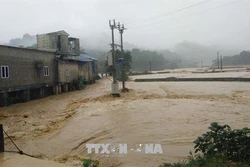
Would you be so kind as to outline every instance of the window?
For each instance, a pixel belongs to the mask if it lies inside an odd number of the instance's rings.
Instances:
[[[1,66],[1,77],[4,78],[9,78],[9,66]]]
[[[49,76],[49,67],[48,66],[44,66],[44,76]]]

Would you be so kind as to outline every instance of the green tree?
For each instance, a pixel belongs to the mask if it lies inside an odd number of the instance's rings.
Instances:
[[[223,65],[226,66],[241,65],[250,65],[250,52],[248,51],[242,51],[240,54],[232,56],[224,56],[223,59]],[[214,60],[213,61],[213,66],[217,66],[218,62],[218,60],[216,59]]]
[[[160,70],[165,69],[165,60],[163,55],[155,51],[143,50],[142,51],[138,49],[132,49],[131,54],[133,58],[132,67],[133,70],[138,71],[149,71],[150,67],[150,61],[151,63],[151,70]]]

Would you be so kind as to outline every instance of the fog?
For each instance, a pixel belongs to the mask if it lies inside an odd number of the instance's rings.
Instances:
[[[107,20],[114,19],[125,24],[128,29],[124,33],[124,41],[130,45],[145,49],[151,49],[155,50],[162,49],[168,49],[175,50],[184,41],[190,41],[197,44],[212,47],[216,47],[216,49],[249,50],[250,36],[250,23],[249,19],[250,13],[250,0],[35,0],[0,0],[0,19],[1,25],[0,44],[8,43],[13,38],[20,38],[26,33],[33,35],[60,30],[64,30],[72,36],[79,37],[83,48],[96,48],[108,50],[111,39],[111,34]],[[116,42],[119,42],[119,35],[117,31],[115,35]]]

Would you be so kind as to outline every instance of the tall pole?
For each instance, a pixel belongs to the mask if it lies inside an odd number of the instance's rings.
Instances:
[[[122,75],[122,88],[124,92],[125,90],[125,62],[126,64],[125,59],[125,57],[123,47],[123,33],[125,29],[124,24],[120,25],[120,21],[118,24],[118,29],[120,33],[121,43],[121,51],[123,59]]]
[[[116,76],[115,58],[115,50],[114,35],[114,29],[118,28],[116,27],[116,23],[114,19],[113,21],[109,21],[109,25],[111,29],[112,37],[112,45],[111,43],[112,49],[112,63],[113,79],[113,83],[111,85],[112,93],[113,97],[120,97],[119,90],[119,83],[117,83]]]
[[[115,62],[115,51],[114,36],[114,29],[116,28],[116,24],[114,19],[113,22],[113,23],[112,25],[111,20],[109,20],[109,25],[111,29],[112,37],[112,45],[111,43],[112,47],[112,64],[113,78],[113,83],[117,83],[116,79],[116,75]]]
[[[218,68],[219,70],[220,66],[219,55],[220,54],[218,50],[217,53],[217,58]]]
[[[153,67],[151,65],[151,61],[149,62],[150,70],[150,74],[152,69],[151,67]]]
[[[4,125],[0,124],[0,153],[5,151],[4,148],[4,137],[3,130],[3,126]]]
[[[220,60],[221,66],[221,72],[223,68],[222,65],[223,67],[223,61],[222,63],[223,59],[221,54],[220,56]]]

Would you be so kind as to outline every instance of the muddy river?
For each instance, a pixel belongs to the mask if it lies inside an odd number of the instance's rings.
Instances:
[[[166,82],[146,83],[126,82],[127,86],[131,91],[128,93],[122,93],[120,98],[114,98],[110,96],[110,80],[106,79],[102,79],[95,84],[87,87],[85,90],[67,93],[42,99],[20,104],[16,104],[9,107],[0,109],[0,121],[3,125],[5,129],[23,151],[33,155],[39,155],[42,159],[51,160],[69,165],[77,166],[81,166],[80,158],[87,157],[99,160],[102,166],[110,166],[133,167],[143,166],[156,167],[165,162],[177,162],[184,159],[189,155],[189,151],[193,151],[193,142],[198,136],[207,131],[208,126],[213,122],[218,122],[222,124],[227,124],[234,128],[250,127],[250,88],[249,83],[235,82]],[[120,155],[116,154],[107,156],[102,154],[88,154],[86,146],[89,143],[94,143],[115,144],[124,143],[128,144],[128,153],[124,155]],[[19,155],[8,153],[0,154],[0,167],[11,167],[14,162],[20,162]],[[161,154],[145,154],[139,144],[152,144],[161,144],[163,153]],[[16,150],[6,137],[6,150]],[[35,160],[42,164],[45,160]],[[142,152],[135,150],[141,148]]]

